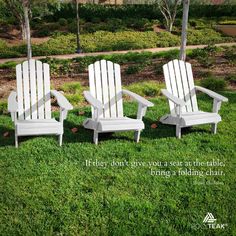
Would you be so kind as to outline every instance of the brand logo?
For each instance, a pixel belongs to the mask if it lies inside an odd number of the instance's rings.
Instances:
[[[216,223],[217,219],[214,217],[212,213],[208,212],[203,220],[203,223],[206,223],[208,226],[208,228],[213,229],[226,229],[224,228],[228,226],[228,224],[226,223],[222,224]]]
[[[203,221],[203,223],[214,223],[216,220],[213,215],[213,214],[208,212]]]

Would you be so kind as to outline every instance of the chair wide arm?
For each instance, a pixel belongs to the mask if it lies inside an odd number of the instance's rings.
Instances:
[[[200,86],[195,86],[195,89],[204,93],[217,100],[223,102],[228,102],[228,98],[225,97],[219,94],[208,89],[204,88]]]
[[[55,90],[51,90],[51,95],[53,95],[56,99],[59,106],[64,110],[72,110],[73,108],[73,107],[65,97],[63,94]]]
[[[221,103],[224,102],[228,102],[228,98],[225,97],[219,94],[208,89],[204,88],[200,86],[195,86],[195,89],[202,92],[206,94],[214,99],[213,103],[213,107],[212,112],[217,113],[219,112],[217,111],[219,111],[221,107]]]
[[[174,104],[179,106],[181,107],[185,106],[185,101],[175,96],[169,92],[167,92],[169,91],[165,89],[161,89],[162,94],[168,99],[174,103]]]
[[[122,90],[123,94],[125,94],[129,96],[135,100],[144,107],[153,107],[154,105],[153,103],[144,98],[139,95],[128,90],[124,90],[124,89]]]
[[[60,122],[61,122],[65,119],[66,119],[68,111],[73,109],[73,107],[65,97],[66,96],[64,96],[59,92],[55,90],[51,90],[51,95],[55,97],[59,106],[60,106]]]
[[[17,112],[18,110],[18,104],[16,99],[17,95],[16,92],[12,91],[9,96],[8,99],[8,111],[11,112]]]
[[[18,104],[16,99],[17,97],[17,93],[14,91],[12,91],[9,96],[8,99],[8,110],[11,114],[11,118],[13,122],[14,121],[15,123],[16,119],[16,118],[18,110]]]
[[[84,96],[88,103],[94,108],[95,114],[96,119],[98,119],[101,114],[103,113],[104,105],[97,99],[88,91],[84,91]]]
[[[139,106],[138,105],[137,119],[141,119],[140,120],[145,116],[147,109],[147,107],[152,107],[155,105],[151,102],[150,102],[146,99],[137,94],[132,92],[128,90],[122,90],[123,94],[125,94],[129,96],[138,102]]]
[[[84,91],[84,96],[85,98],[91,106],[92,106],[96,109],[100,110],[104,108],[103,104],[97,99],[88,91]]]

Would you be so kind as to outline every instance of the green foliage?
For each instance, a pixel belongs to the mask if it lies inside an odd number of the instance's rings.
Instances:
[[[223,21],[220,21],[219,24],[222,25],[236,25],[236,20],[227,20]]]
[[[230,63],[235,64],[236,64],[236,48],[234,45],[233,47],[229,47],[225,48],[224,55],[224,56]]]
[[[59,25],[62,26],[66,26],[68,23],[67,19],[63,18],[60,18],[58,21]]]
[[[11,69],[15,68],[15,66],[19,63],[12,61],[8,61],[10,62],[6,62],[2,64],[0,64],[0,69]]]
[[[109,32],[99,31],[93,34],[82,35],[81,38],[81,45],[84,52],[108,51],[124,50],[135,49],[140,49],[145,48],[156,47],[156,43],[158,39],[157,35],[153,32],[128,32],[130,31],[113,33]]]
[[[218,32],[212,29],[207,28],[205,29],[196,30],[190,29],[188,31],[188,43],[189,45],[206,44],[212,44],[225,42],[229,41],[228,42],[232,41],[232,38],[222,37],[222,35]]]
[[[72,93],[72,94],[76,93],[80,93],[82,90],[83,89],[80,83],[78,82],[72,82],[70,83],[66,83],[62,85],[59,89],[66,93]]]
[[[193,58],[197,59],[202,66],[207,67],[213,66],[213,65],[215,62],[215,56],[218,52],[222,51],[222,49],[213,45],[208,45],[208,46],[202,49],[195,49],[191,51],[192,52],[187,55],[191,58]]]
[[[213,77],[209,77],[205,79],[201,80],[200,85],[201,83],[201,86],[214,91],[223,91],[225,90],[227,85],[226,81],[222,78],[218,78],[211,76]]]
[[[195,28],[197,29],[201,29],[209,27],[208,25],[204,20],[200,19],[189,19],[189,24],[190,26]]]
[[[77,106],[78,106],[79,103],[83,101],[84,101],[83,95],[81,94],[75,93],[77,94],[65,94],[65,96],[72,105]]]
[[[72,82],[68,83],[65,83],[61,86],[60,86],[59,90],[63,91],[65,94],[65,96],[69,101],[71,103],[74,105],[79,105],[77,104],[83,101],[84,101],[83,94],[83,92],[85,88],[81,86],[82,85],[78,82]]]
[[[236,83],[236,75],[235,74],[231,74],[227,76],[226,79],[228,81],[231,83]]]
[[[162,95],[161,94],[161,88],[162,90],[165,86],[164,84],[158,83],[154,81],[147,81],[149,82],[144,82],[134,83],[128,86],[126,86],[127,89],[142,96],[154,97]]]
[[[7,102],[5,101],[0,101],[0,114],[7,114],[8,112],[7,106]]]
[[[170,33],[170,32],[163,31],[163,32],[158,33],[158,40],[156,44],[157,47],[169,47],[176,46],[180,44],[180,39],[179,37],[175,35]]]
[[[126,75],[135,74],[143,70],[144,66],[141,64],[134,64],[136,65],[131,65],[126,68],[125,73],[128,74]]]

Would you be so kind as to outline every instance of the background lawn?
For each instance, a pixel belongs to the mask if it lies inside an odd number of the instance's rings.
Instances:
[[[118,133],[111,135],[103,135],[98,146],[92,144],[92,133],[81,126],[84,119],[90,115],[90,107],[83,108],[70,112],[69,116],[65,123],[64,145],[60,148],[55,137],[48,137],[20,138],[20,145],[19,149],[14,149],[14,131],[9,115],[0,115],[0,235],[169,235],[236,235],[235,198],[236,194],[235,185],[236,176],[235,172],[236,96],[236,92],[224,92],[223,95],[229,98],[229,103],[223,105],[220,113],[223,120],[219,125],[217,135],[211,135],[209,125],[198,126],[183,130],[183,136],[181,140],[176,139],[174,127],[163,125],[157,121],[164,114],[168,112],[167,101],[162,97],[150,99],[156,104],[153,108],[149,109],[145,119],[146,129],[142,132],[141,141],[138,145],[132,140],[133,132]],[[86,159],[104,161],[185,161],[221,159],[227,165],[221,169],[225,172],[225,176],[198,177],[172,176],[168,178],[163,176],[150,176],[150,168],[144,167],[134,168],[128,167],[90,168],[85,166]],[[212,230],[206,228],[202,222],[207,212],[211,212],[219,223],[227,223],[228,227],[223,230]],[[199,102],[201,110],[211,110],[212,100],[204,95],[199,95]],[[125,111],[127,115],[135,116],[137,107],[135,103],[125,102]],[[197,181],[210,181],[224,182],[220,184],[193,184]],[[73,127],[79,128],[77,133],[70,132]],[[2,137],[6,131],[10,133],[10,137]],[[156,129],[150,128],[153,123],[158,124]],[[198,170],[205,170],[205,167],[194,168]],[[80,111],[85,111],[84,115],[78,115]],[[178,167],[172,167],[171,170],[178,170]]]

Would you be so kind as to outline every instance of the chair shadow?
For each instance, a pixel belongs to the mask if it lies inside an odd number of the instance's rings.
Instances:
[[[0,147],[3,147],[15,145],[15,132],[13,128],[7,128],[6,126],[0,125]]]

